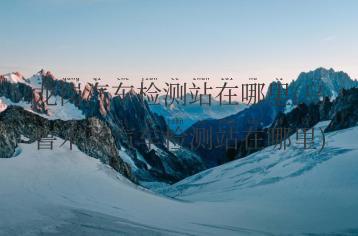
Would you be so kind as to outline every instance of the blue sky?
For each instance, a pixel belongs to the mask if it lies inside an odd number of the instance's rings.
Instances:
[[[257,77],[264,82],[272,81],[277,77],[282,77],[288,81],[294,80],[301,71],[307,71],[320,66],[329,67],[348,72],[353,78],[358,78],[358,12],[358,1],[306,0],[295,1],[271,0],[190,0],[70,0],[1,0],[0,5],[0,74],[18,70],[28,76],[43,68],[50,70],[58,77],[79,77],[83,80],[99,76],[108,81],[113,81],[117,77],[129,77],[134,80],[143,77],[158,77],[161,81],[174,76],[186,80],[196,77],[210,77],[214,80],[224,77],[232,77],[242,82],[247,81],[249,77]]]

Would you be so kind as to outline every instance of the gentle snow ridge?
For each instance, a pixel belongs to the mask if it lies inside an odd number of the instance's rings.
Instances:
[[[0,235],[52,233],[94,235],[149,235],[236,235],[341,234],[348,235],[358,229],[357,215],[358,209],[358,178],[357,174],[358,158],[358,145],[356,141],[358,127],[327,134],[327,146],[320,154],[315,150],[304,150],[296,148],[288,151],[274,151],[269,147],[244,159],[213,168],[188,178],[165,190],[167,195],[176,196],[180,201],[163,197],[131,184],[122,176],[98,160],[88,157],[75,147],[70,151],[68,145],[59,147],[63,140],[57,139],[52,150],[36,150],[37,144],[20,144],[16,157],[8,159],[0,159],[0,199],[4,204],[0,204]],[[322,123],[317,126],[324,126],[328,123]]]

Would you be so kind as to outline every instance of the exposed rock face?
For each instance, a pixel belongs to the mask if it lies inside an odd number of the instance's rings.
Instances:
[[[306,104],[315,104],[319,102],[322,97],[326,97],[333,98],[337,97],[341,90],[345,89],[349,89],[358,86],[357,81],[353,81],[349,76],[349,75],[341,71],[337,72],[332,69],[319,68],[313,71],[301,73],[296,80],[292,82],[289,86],[290,97],[295,104],[305,103]]]
[[[24,83],[12,83],[6,80],[5,76],[0,76],[0,96],[3,96],[11,100],[12,102],[17,103],[21,101],[27,102],[31,104],[31,108],[36,112],[41,113],[47,113],[47,110],[45,101],[40,92],[35,90],[30,86]]]
[[[162,181],[172,183],[205,169],[206,167],[197,155],[187,150],[172,152],[166,147],[167,137],[171,135],[163,117],[151,112],[146,101],[139,95],[132,92],[128,93],[122,98],[119,96],[112,97],[107,91],[101,91],[95,87],[87,87],[79,94],[73,84],[54,79],[50,74],[43,77],[43,84],[45,88],[51,91],[55,94],[71,101],[88,117],[95,117],[105,122],[111,130],[115,140],[116,146],[119,149],[124,148],[131,158],[137,167],[135,174],[139,180],[148,181]]]
[[[30,143],[37,141],[50,135],[59,137],[78,146],[79,149],[88,155],[99,159],[104,163],[109,165],[133,181],[136,181],[135,177],[132,175],[130,167],[121,159],[117,152],[114,139],[110,130],[105,123],[95,118],[90,118],[78,121],[74,120],[69,121],[55,120],[48,120],[31,112],[26,111],[22,108],[13,106],[9,106],[4,112],[0,113],[0,151],[0,158],[10,158],[14,153],[18,143],[24,142],[22,136],[27,138]]]
[[[322,102],[307,105],[303,103],[299,105],[290,112],[286,114],[284,113],[279,113],[269,129],[261,129],[258,138],[263,140],[262,144],[262,148],[272,145],[270,142],[270,134],[271,136],[273,131],[284,127],[287,131],[287,137],[295,133],[297,129],[310,128],[317,124],[319,121],[332,120],[325,130],[327,132],[338,130],[355,126],[358,124],[358,88],[354,88],[347,90],[342,90],[341,93],[333,103],[327,96]],[[242,158],[259,150],[247,150],[244,140],[238,143],[238,150],[232,152],[233,159]]]
[[[0,158],[8,158],[12,157],[15,151],[15,149],[19,140],[15,133],[11,131],[8,130],[8,126],[5,123],[1,122],[0,123]]]
[[[118,96],[112,97],[106,90],[102,90],[93,85],[79,88],[72,83],[55,79],[51,73],[42,71],[38,73],[37,83],[42,85],[44,90],[48,91],[49,94],[63,98],[65,102],[73,103],[87,118],[95,118],[105,124],[110,129],[113,139],[115,149],[127,153],[135,165],[132,175],[143,181],[162,181],[172,183],[180,180],[188,176],[196,173],[206,168],[199,156],[185,149],[173,151],[169,150],[166,145],[171,135],[163,117],[157,115],[151,112],[146,102],[138,95],[134,93],[129,93],[123,98]],[[5,92],[4,96],[15,102],[22,100],[31,102],[33,98],[31,86],[21,83],[15,84],[6,84],[11,88],[0,87],[0,92]],[[22,93],[17,100],[13,100],[12,90],[19,88],[26,88],[26,93]],[[84,147],[82,148],[88,152],[92,152]],[[32,109],[37,112],[38,110]]]
[[[307,105],[303,103],[294,108],[291,112],[286,114],[281,112],[277,115],[275,119],[272,123],[270,127],[256,130],[256,132],[251,133],[243,140],[238,143],[238,147],[237,152],[233,151],[232,155],[234,159],[242,158],[261,149],[274,144],[272,138],[277,134],[274,132],[280,132],[280,128],[286,137],[288,137],[293,134],[299,129],[305,128],[309,128],[313,126],[319,122],[321,118],[326,116],[326,113],[322,111],[320,114],[320,108],[325,103],[319,104],[313,104]],[[251,140],[258,139],[256,140],[261,140],[260,143],[259,149],[248,148],[246,144],[246,139]],[[257,137],[253,136],[257,135]]]
[[[18,102],[22,100],[29,102],[29,103],[32,102],[32,88],[29,86],[25,84],[21,83],[11,83],[6,80],[4,76],[0,76],[0,96],[4,96],[17,103]]]
[[[122,133],[126,134],[131,133],[132,142],[132,146],[144,152],[149,151],[145,143],[146,139],[151,140],[155,144],[161,148],[164,148],[165,135],[168,131],[167,127],[163,118],[151,113],[147,104],[139,95],[131,93],[127,93],[123,99],[118,96],[112,99],[109,114],[105,118],[108,122],[114,125],[121,124],[123,128]],[[130,146],[129,140],[124,145]],[[126,140],[122,138],[121,140]]]
[[[333,104],[328,97],[324,97],[326,98],[321,102],[319,102],[319,108],[320,120],[330,120],[332,118],[332,114],[330,114],[330,113],[332,109]]]
[[[357,81],[353,81],[345,72],[337,72],[332,69],[317,68],[316,70],[300,74],[297,80],[289,84],[287,88],[279,82],[275,82],[271,83],[267,91],[266,98],[262,101],[234,115],[218,120],[207,120],[198,122],[185,131],[186,138],[184,144],[187,148],[191,146],[192,141],[195,130],[204,129],[208,130],[212,129],[209,139],[216,140],[217,132],[221,132],[227,128],[224,127],[234,127],[234,138],[238,140],[238,150],[239,156],[245,156],[250,153],[245,147],[245,138],[248,134],[248,131],[262,131],[267,126],[275,127],[279,124],[289,126],[293,129],[301,127],[311,127],[319,121],[331,119],[333,115],[330,113],[332,106],[331,100],[339,95],[340,91],[354,87],[358,85]],[[209,144],[198,147],[196,150],[202,157],[207,165],[211,167],[219,165],[232,159],[236,152],[230,147],[228,151],[223,147],[212,148]],[[289,101],[298,107],[288,114],[283,114],[286,105]],[[352,112],[348,110],[343,114],[341,116],[347,116]],[[354,123],[354,118],[347,123]],[[279,98],[277,91],[281,91]]]
[[[257,103],[234,115],[217,120],[206,120],[198,122],[184,132],[185,139],[184,144],[185,147],[193,149],[201,156],[208,167],[216,166],[225,163],[231,159],[227,153],[227,146],[223,142],[221,137],[225,133],[230,146],[235,146],[234,142],[239,142],[245,138],[249,131],[259,130],[271,124],[274,120],[277,114],[284,110],[284,106],[276,105],[275,97],[271,93],[272,89],[277,89],[277,86],[282,88],[281,84],[275,82],[270,84],[265,99]],[[195,136],[197,138],[200,134],[202,145],[195,145],[199,143],[195,141]],[[204,142],[204,140],[209,140],[209,142],[213,142],[213,145]]]
[[[342,91],[341,95],[337,98],[330,112],[330,116],[332,117],[332,121],[326,129],[325,132],[329,132],[356,126],[358,122],[358,88],[354,88],[346,91]]]
[[[307,105],[303,103],[299,105],[289,113],[287,114],[281,113],[277,116],[275,121],[273,123],[270,128],[272,129],[275,128],[288,128],[294,132],[298,129],[301,128],[308,128],[313,126],[319,122],[321,120],[320,115],[319,108],[319,104],[313,104]]]
[[[303,127],[310,127],[322,120],[333,119],[328,131],[355,125],[356,117],[354,106],[346,107],[344,100],[340,104],[331,102],[330,98],[326,98],[321,102],[323,95],[334,97],[339,89],[356,85],[357,81],[353,81],[344,73],[320,68],[316,71],[302,74],[297,81],[291,83],[290,87],[298,90],[299,105],[289,113],[283,113],[285,106],[277,106],[275,98],[271,88],[274,86],[282,89],[281,83],[272,83],[264,100],[234,115],[218,120],[209,120],[198,122],[184,133],[184,144],[187,149],[181,148],[174,150],[168,149],[165,142],[174,140],[165,122],[164,118],[151,112],[146,102],[138,95],[134,93],[129,93],[123,98],[118,96],[112,97],[108,92],[93,88],[85,87],[80,94],[74,84],[55,79],[51,73],[40,72],[43,87],[54,95],[59,96],[73,104],[84,113],[87,119],[80,121],[49,121],[43,118],[30,118],[34,113],[24,114],[11,107],[8,109],[13,115],[9,115],[7,110],[0,116],[9,118],[0,123],[0,143],[3,148],[0,153],[0,157],[11,157],[22,134],[34,141],[49,134],[69,139],[87,154],[100,159],[130,178],[142,181],[161,181],[172,183],[210,167],[224,163],[234,158],[243,157],[255,151],[247,150],[244,139],[248,135],[247,131],[266,131],[265,127],[276,128],[289,128],[293,130]],[[9,83],[0,78],[0,96],[4,96],[14,102],[22,100],[30,103],[37,98],[38,102],[33,103],[32,110],[41,113],[46,113],[46,106],[43,98],[34,92],[33,88],[25,83]],[[193,135],[200,129],[212,130],[208,138],[214,142],[218,140],[218,132],[226,131],[232,132],[231,145],[237,141],[238,151],[226,150],[224,143],[215,143],[222,145],[212,147],[205,143],[193,149]],[[303,90],[307,87],[309,80],[316,80],[323,85],[328,84],[318,95],[308,99]],[[15,113],[19,116],[25,115],[31,122],[17,118],[21,123],[15,123],[10,119]],[[133,162],[136,167],[131,169],[123,160],[121,152],[129,155],[131,167]],[[268,145],[268,137],[262,132],[263,145]],[[355,96],[345,98],[347,103],[354,103]],[[12,127],[20,126],[21,130],[9,130],[7,123]],[[290,95],[281,101],[283,105],[290,99]],[[201,155],[202,159],[188,149],[192,149]],[[103,133],[95,132],[104,129]]]

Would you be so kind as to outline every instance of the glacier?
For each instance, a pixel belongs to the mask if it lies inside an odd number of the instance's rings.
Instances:
[[[244,158],[207,170],[185,179],[173,185],[153,192],[130,182],[120,174],[98,160],[87,156],[74,146],[72,151],[66,144],[60,147],[64,140],[57,139],[54,144],[54,150],[37,150],[37,144],[20,144],[16,157],[8,159],[0,159],[0,198],[2,203],[0,207],[0,235],[61,235],[66,234],[89,235],[300,235],[304,234],[321,235],[325,234],[354,235],[358,233],[358,178],[357,174],[358,160],[358,145],[356,141],[358,126],[326,134],[326,147],[320,152],[316,150],[305,150],[294,145],[286,150],[276,150],[272,146]],[[328,122],[321,122],[315,128],[325,127]]]

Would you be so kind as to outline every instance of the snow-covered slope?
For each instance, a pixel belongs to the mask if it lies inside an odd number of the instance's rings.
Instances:
[[[260,152],[251,155],[243,159],[210,169],[185,179],[168,189],[162,190],[165,194],[184,200],[198,202],[215,202],[227,205],[231,205],[238,211],[235,216],[240,227],[251,228],[276,234],[295,234],[312,233],[323,234],[336,233],[340,235],[356,235],[358,231],[358,145],[357,141],[358,127],[326,134],[326,146],[320,153],[316,150],[304,150],[297,145],[285,150],[273,150],[273,147],[269,147]],[[326,126],[328,123],[321,123],[317,126]],[[296,141],[292,136],[290,141]]]
[[[319,234],[356,235],[358,227],[357,215],[358,205],[358,179],[357,175],[358,159],[358,145],[356,141],[358,127],[327,134],[327,147],[319,154],[315,151],[302,150],[297,148],[289,151],[274,151],[269,148],[243,159],[205,171],[182,181],[166,191],[168,195],[176,196],[184,201],[167,198],[147,191],[132,184],[112,169],[78,151],[76,147],[71,151],[68,144],[59,147],[63,140],[57,140],[54,145],[54,150],[37,150],[37,144],[20,144],[16,157],[8,159],[0,159],[0,235],[122,235],[276,235]]]
[[[48,103],[52,105],[47,105],[47,114],[39,113],[39,115],[52,120],[56,119],[69,120],[77,120],[84,119],[85,117],[82,111],[78,109],[75,105],[69,102],[65,98],[62,105],[61,96],[51,96]],[[27,79],[23,77],[20,73],[16,72],[3,75],[7,82],[14,84],[21,83],[26,85],[39,92],[41,88],[42,78],[45,72],[42,70]],[[15,105],[20,106],[29,111],[34,111],[31,108],[32,104],[23,100],[16,103],[7,98],[3,96],[0,96],[1,101],[5,105]]]
[[[22,144],[17,151],[17,156],[9,159],[0,159],[0,231],[0,235],[126,235],[236,235],[242,231],[249,231],[237,227],[238,220],[228,206],[214,203],[198,204],[174,200],[154,194],[134,185],[109,167],[104,165],[99,161],[85,155],[74,146],[73,151],[69,150],[69,144],[59,147],[63,141],[59,139],[54,144],[54,150],[37,150],[37,144]],[[216,219],[219,214],[220,219]]]
[[[50,120],[60,119],[63,120],[78,120],[85,119],[85,115],[73,104],[69,103],[65,99],[63,107],[61,104],[61,98],[58,96],[54,96],[56,97],[51,98],[51,103],[57,102],[57,105],[52,105],[47,107],[48,111],[48,114],[38,113],[37,114],[41,116]],[[2,102],[3,106],[14,105],[22,107],[26,110],[29,111],[34,112],[31,108],[31,103],[25,102],[26,101],[21,101],[17,103],[13,102],[9,99],[5,97],[0,97],[0,99]],[[0,107],[0,112],[2,111]]]

